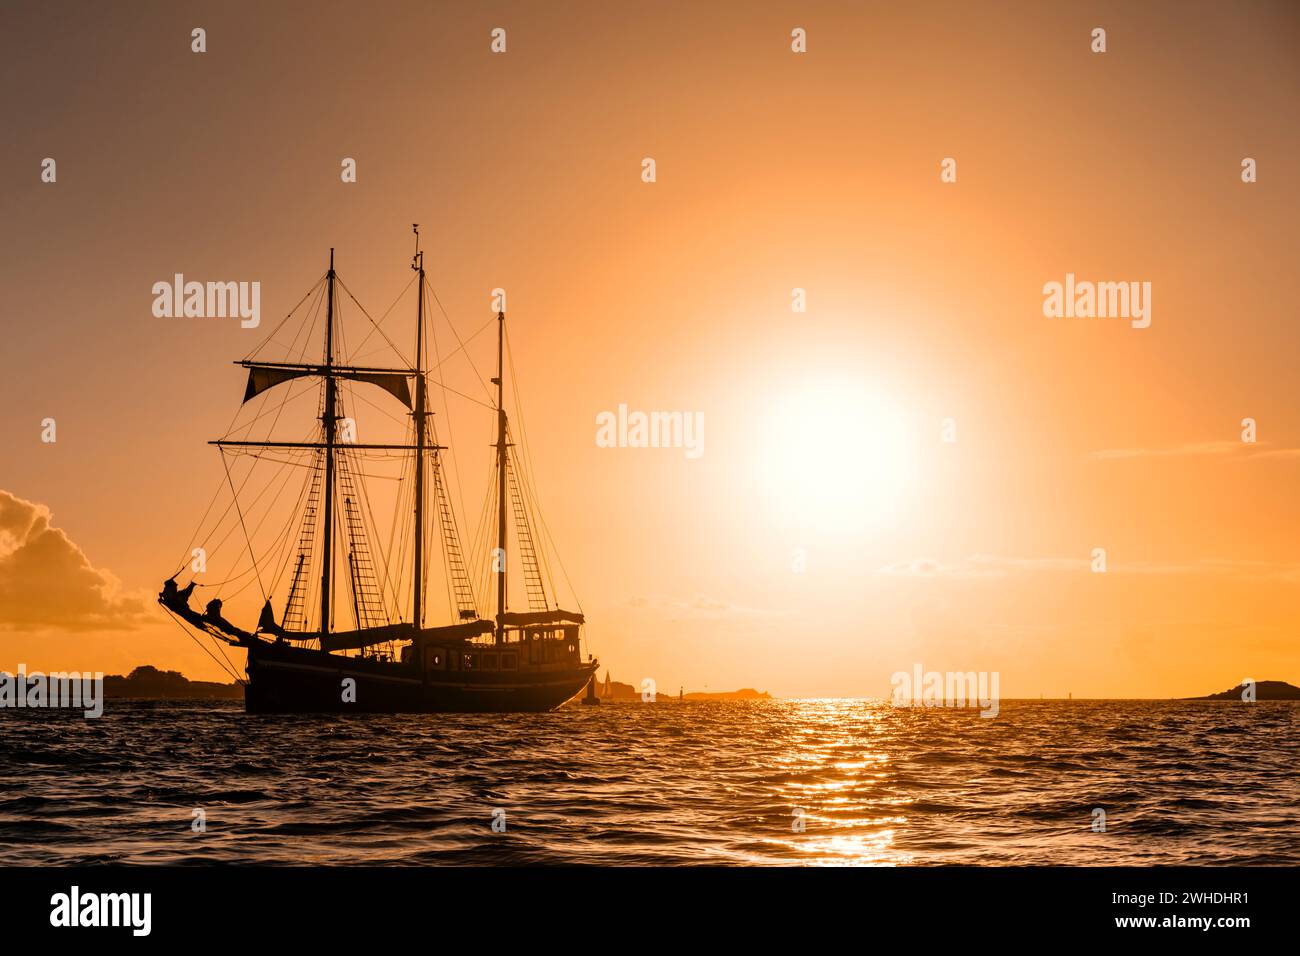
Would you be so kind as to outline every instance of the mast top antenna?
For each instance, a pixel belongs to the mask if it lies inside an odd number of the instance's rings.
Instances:
[[[415,253],[412,262],[412,269],[418,271],[421,255],[420,250],[419,223],[413,223],[413,232],[415,236]]]

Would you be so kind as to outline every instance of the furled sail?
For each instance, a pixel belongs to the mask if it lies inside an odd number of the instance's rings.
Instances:
[[[321,374],[321,369],[315,366],[285,366],[269,364],[244,363],[249,370],[249,377],[243,401],[245,403],[259,394],[281,383],[302,377]],[[389,371],[333,367],[332,374],[336,378],[373,384],[387,391],[408,408],[413,408],[407,373],[400,371]]]
[[[536,626],[560,624],[585,624],[585,619],[582,613],[557,609],[553,610],[530,612],[508,612],[497,616],[501,626]]]
[[[376,644],[397,640],[410,640],[414,634],[414,628],[408,623],[374,627],[357,630],[334,632],[326,635],[321,642],[322,649],[328,651],[359,649]],[[421,629],[420,634],[424,640],[463,640],[494,631],[492,623],[484,619],[447,626]]]

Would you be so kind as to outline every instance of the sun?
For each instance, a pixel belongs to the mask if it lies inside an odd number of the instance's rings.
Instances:
[[[901,407],[863,382],[844,380],[812,383],[778,392],[768,399],[759,466],[760,481],[771,512],[785,523],[820,532],[853,532],[894,523],[903,513],[916,470],[914,434]]]

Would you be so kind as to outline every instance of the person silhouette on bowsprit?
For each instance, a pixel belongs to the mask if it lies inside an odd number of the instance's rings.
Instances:
[[[166,604],[173,605],[181,604],[188,606],[190,596],[196,586],[196,582],[192,580],[184,589],[178,589],[174,577],[165,582],[162,596]]]

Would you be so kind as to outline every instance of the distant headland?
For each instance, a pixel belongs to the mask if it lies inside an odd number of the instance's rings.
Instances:
[[[104,696],[110,698],[187,699],[242,699],[244,691],[241,684],[190,680],[177,671],[162,670],[150,665],[142,665],[135,668],[127,675],[107,675],[104,679]],[[771,700],[771,694],[748,688],[727,692],[694,692],[679,694],[658,693],[655,700],[714,701],[753,700]],[[602,700],[642,701],[642,691],[632,685],[608,680],[597,685],[598,695]]]
[[[675,694],[657,690],[654,700],[715,701],[758,700],[768,700],[772,699],[770,694],[749,688],[726,692],[679,692]],[[609,680],[607,675],[606,682],[597,682],[597,696],[602,700],[618,701],[622,700],[633,701],[643,701],[643,690],[628,684]]]
[[[104,696],[108,698],[193,699],[243,699],[243,686],[233,683],[228,684],[204,681],[191,681],[178,672],[162,670],[150,665],[141,665],[132,670],[129,675],[107,675],[104,679]]]
[[[159,669],[150,665],[140,665],[126,675],[109,675],[104,678],[104,697],[111,698],[184,699],[243,699],[243,686],[239,684],[189,680],[179,672]],[[654,701],[740,701],[773,699],[769,693],[748,688],[724,692],[656,692]],[[1300,700],[1300,688],[1284,681],[1268,680],[1254,683],[1254,700]],[[633,685],[610,680],[607,675],[605,681],[597,683],[597,695],[601,700],[638,702],[643,700],[643,690]],[[1218,693],[1181,699],[1186,700],[1241,701],[1244,687],[1240,684]]]
[[[1300,700],[1300,688],[1286,681],[1255,681],[1254,688],[1254,699],[1258,701],[1267,700]],[[1185,698],[1189,700],[1226,700],[1238,701],[1243,700],[1243,695],[1245,688],[1242,683],[1221,692],[1200,697]]]

